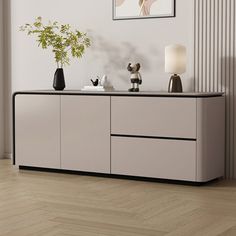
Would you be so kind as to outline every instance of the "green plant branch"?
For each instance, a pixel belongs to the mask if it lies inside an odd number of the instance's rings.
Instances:
[[[92,44],[86,33],[81,32],[78,30],[74,30],[76,31],[71,30],[71,26],[69,24],[61,25],[56,21],[50,22],[45,26],[42,22],[42,17],[37,17],[34,23],[30,24],[26,24],[20,27],[20,31],[25,31],[29,36],[34,35],[37,37],[36,41],[38,42],[38,46],[44,49],[51,47],[54,54],[54,57],[57,64],[57,67],[62,66],[69,65],[70,61],[70,56],[77,58],[81,58],[84,53],[86,48],[87,48]]]

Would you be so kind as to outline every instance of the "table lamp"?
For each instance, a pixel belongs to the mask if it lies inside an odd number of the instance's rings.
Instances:
[[[183,92],[183,89],[181,79],[179,75],[179,74],[183,74],[186,70],[186,61],[187,57],[186,53],[186,49],[184,46],[176,44],[172,44],[174,45],[170,45],[165,48],[165,72],[168,73],[172,74],[172,75],[169,82],[168,92],[172,93],[179,93]]]

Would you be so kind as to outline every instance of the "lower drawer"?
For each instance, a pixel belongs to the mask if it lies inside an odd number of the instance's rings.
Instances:
[[[111,156],[111,173],[115,174],[158,178],[190,181],[196,181],[196,142],[194,141],[171,140],[138,138],[116,137],[112,137],[111,148],[112,151]]]

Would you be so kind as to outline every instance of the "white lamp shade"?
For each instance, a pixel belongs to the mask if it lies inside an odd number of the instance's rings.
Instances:
[[[166,73],[177,74],[181,74],[185,72],[186,70],[187,55],[185,46],[174,44],[172,45],[170,45],[165,48],[165,71]]]

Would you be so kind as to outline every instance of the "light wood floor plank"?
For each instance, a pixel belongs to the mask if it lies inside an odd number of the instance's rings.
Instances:
[[[217,181],[204,186],[196,187],[192,186],[158,183],[127,180],[63,174],[28,171],[21,171],[11,165],[11,160],[0,160],[0,236],[159,236],[212,236],[216,235],[223,236],[236,236],[236,181]]]

